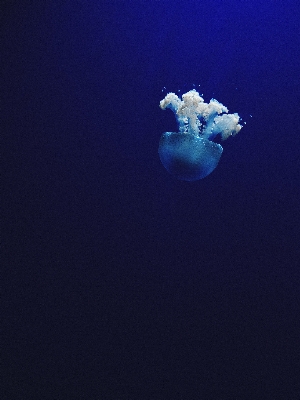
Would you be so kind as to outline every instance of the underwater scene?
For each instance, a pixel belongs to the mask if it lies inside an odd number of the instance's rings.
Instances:
[[[0,26],[2,175],[2,349],[3,381],[0,399],[169,400],[300,400],[300,134],[297,122],[300,110],[300,5],[297,1],[219,0],[154,1],[127,0],[61,0],[28,1],[4,0],[0,3]]]

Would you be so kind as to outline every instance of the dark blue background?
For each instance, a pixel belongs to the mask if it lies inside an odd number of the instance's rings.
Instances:
[[[299,6],[297,0],[275,1],[120,1],[49,1],[35,2],[2,1],[1,6],[1,101],[0,118],[3,149],[4,202],[2,251],[5,269],[3,289],[4,399],[300,399],[300,262],[299,161],[300,65]],[[158,106],[167,91],[188,90],[197,86],[207,102],[213,97],[241,115],[247,123],[239,135],[224,142],[224,152],[216,170],[203,180],[192,183],[177,181],[161,166],[157,152],[160,134],[177,129],[171,111],[162,112]]]

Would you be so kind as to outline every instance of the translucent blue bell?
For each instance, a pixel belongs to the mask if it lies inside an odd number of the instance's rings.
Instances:
[[[184,134],[172,132],[166,132],[161,137],[158,150],[161,161],[166,170],[180,180],[193,181],[201,179],[210,174],[217,166],[223,151],[222,146],[209,140],[190,134]]]

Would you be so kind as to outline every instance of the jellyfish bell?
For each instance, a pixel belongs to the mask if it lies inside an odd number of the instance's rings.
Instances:
[[[198,180],[203,178],[210,174],[217,166],[223,151],[222,146],[209,140],[188,133],[184,134],[173,132],[165,132],[161,137],[158,150],[161,162],[168,172],[173,175],[179,180],[192,181]]]
[[[205,103],[203,99],[196,90],[192,90],[182,95],[182,101],[175,93],[168,93],[164,99],[160,102],[160,106],[163,110],[170,108],[175,114],[179,127],[179,132],[165,132],[161,137],[158,150],[161,161],[166,170],[180,180],[193,181],[201,179],[210,174],[217,166],[223,151],[223,147],[220,144],[213,142],[214,138],[220,134],[223,140],[238,133],[242,127],[239,123],[239,118],[238,114],[228,114],[228,110],[224,105],[213,99],[209,103]]]

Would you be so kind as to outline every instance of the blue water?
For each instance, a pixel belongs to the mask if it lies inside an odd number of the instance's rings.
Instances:
[[[4,358],[5,376],[4,399],[300,399],[300,328],[299,173],[300,45],[299,26],[300,8],[297,1],[149,1],[51,1],[18,3],[12,0],[0,4],[1,95],[0,122],[3,147],[3,217],[4,311]],[[204,179],[193,182],[178,181],[164,169],[157,154],[161,133],[178,131],[173,112],[159,109],[159,103],[169,91],[180,94],[195,88],[207,101],[214,98],[242,117],[243,127],[239,134],[221,143],[224,151],[216,169]]]

